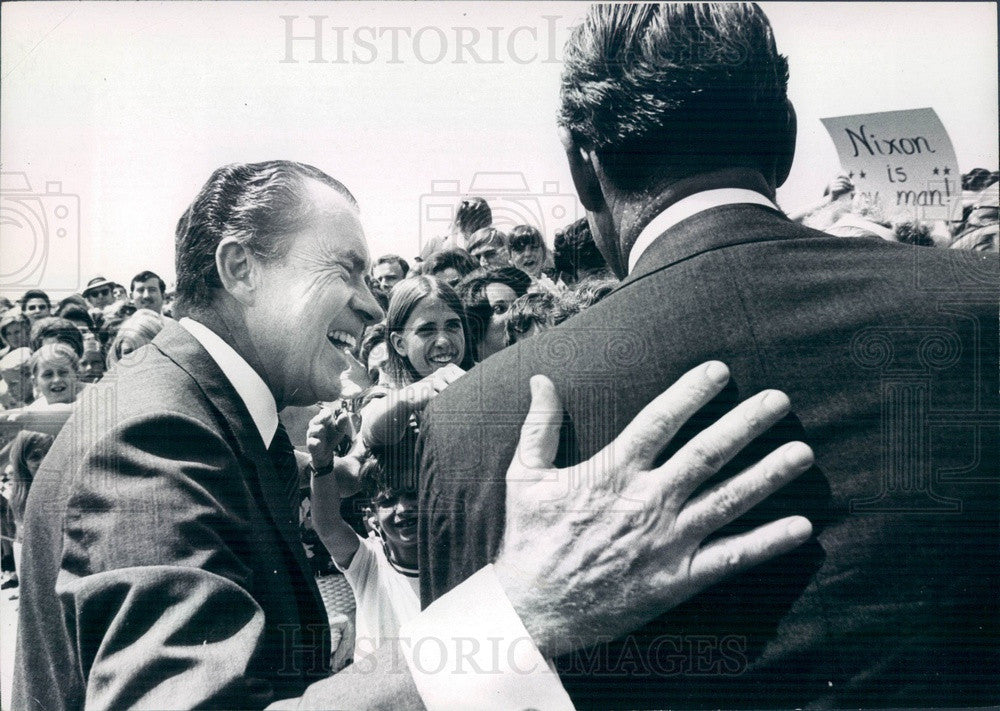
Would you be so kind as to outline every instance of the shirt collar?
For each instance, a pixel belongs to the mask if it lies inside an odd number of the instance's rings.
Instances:
[[[658,237],[678,223],[700,212],[723,205],[744,203],[759,204],[777,210],[777,206],[770,199],[755,191],[743,188],[723,188],[702,191],[686,197],[672,204],[654,218],[641,232],[629,254],[628,271],[632,272],[639,259]]]
[[[246,407],[266,447],[270,447],[279,422],[276,403],[271,392],[261,377],[235,350],[214,332],[203,324],[188,317],[183,317],[179,322],[205,349],[232,385]]]

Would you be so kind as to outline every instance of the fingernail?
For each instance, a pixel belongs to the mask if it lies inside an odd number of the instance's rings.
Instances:
[[[706,373],[709,378],[715,382],[720,384],[724,383],[728,380],[729,374],[728,368],[722,363],[717,361],[714,361],[709,363],[706,369]]]
[[[795,517],[787,524],[786,533],[793,538],[804,538],[810,535],[812,531],[812,526],[808,519],[800,517]]]
[[[779,412],[788,409],[790,404],[787,395],[780,391],[776,390],[766,391],[762,400],[762,406],[771,412]]]
[[[807,445],[801,442],[792,442],[786,446],[783,455],[786,463],[795,468],[804,468],[812,463],[812,451]]]

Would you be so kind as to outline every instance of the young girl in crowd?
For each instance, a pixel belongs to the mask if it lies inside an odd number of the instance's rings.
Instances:
[[[20,569],[20,551],[23,535],[23,520],[26,500],[30,486],[44,457],[48,452],[54,440],[51,435],[33,431],[21,430],[8,446],[11,474],[9,482],[5,482],[3,493],[4,501],[4,509],[3,523],[5,542],[10,544],[14,564],[12,573],[4,583],[4,588],[17,586],[16,571]]]
[[[79,359],[72,347],[60,342],[42,346],[33,354],[31,362],[32,381],[39,396],[26,410],[57,410],[68,409],[76,399],[79,386]]]
[[[385,367],[389,382],[375,387],[373,396],[362,410],[361,434],[366,447],[393,447],[412,429],[411,419],[426,407],[435,396],[474,364],[470,333],[463,308],[455,291],[445,283],[429,276],[417,276],[398,283],[393,289],[386,319],[388,359]]]

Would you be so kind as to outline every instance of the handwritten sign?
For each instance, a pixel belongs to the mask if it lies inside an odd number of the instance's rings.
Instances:
[[[893,219],[946,220],[960,214],[961,178],[953,147],[944,127],[933,108],[916,109],[827,118],[821,120],[834,142],[843,169],[855,186],[856,192],[864,194],[870,203],[879,203],[886,217]]]

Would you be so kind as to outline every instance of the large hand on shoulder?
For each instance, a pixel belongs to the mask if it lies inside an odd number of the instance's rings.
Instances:
[[[550,657],[624,635],[725,577],[788,551],[806,541],[812,526],[803,516],[787,517],[736,536],[704,542],[706,538],[809,468],[813,460],[811,449],[801,442],[788,443],[736,475],[693,496],[693,492],[745,446],[789,412],[788,396],[773,389],[749,398],[691,440],[658,468],[652,463],[685,422],[724,388],[729,376],[723,363],[711,362],[691,370],[644,408],[616,439],[587,462],[565,469],[553,468],[562,417],[561,403],[552,383],[542,375],[531,378],[532,401],[506,481],[506,523],[503,544],[495,564],[498,577],[540,650]]]

